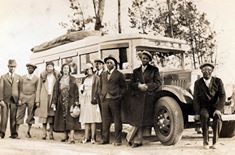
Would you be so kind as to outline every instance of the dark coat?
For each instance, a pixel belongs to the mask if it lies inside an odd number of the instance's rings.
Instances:
[[[195,112],[196,114],[200,114],[200,110],[203,108],[218,110],[222,110],[224,106],[225,100],[226,98],[225,91],[222,80],[216,77],[212,77],[209,87],[209,89],[206,85],[202,77],[195,82],[194,89],[194,104]]]
[[[108,81],[108,75],[107,71],[102,73],[100,77],[100,87],[99,91],[101,102],[103,102],[106,95],[108,92],[112,97],[114,99],[122,99],[123,96],[125,92],[126,86],[125,82],[125,78],[123,74],[116,69],[115,68]]]
[[[142,66],[138,68],[134,69],[132,77],[132,83],[131,85],[133,90],[131,94],[132,95],[131,99],[130,108],[130,124],[138,127],[151,126],[152,126],[153,122],[154,103],[156,94],[156,90],[161,86],[161,81],[160,77],[159,70],[158,68],[151,65],[148,65],[143,74],[142,70]],[[138,89],[138,83],[145,84],[149,87],[148,88],[146,92],[143,92]]]
[[[64,121],[62,105],[63,104],[62,99],[60,87],[60,82],[61,78],[58,79],[55,84],[54,87],[52,102],[52,103],[56,105],[56,109],[54,123],[54,131],[60,132],[72,130],[76,130],[80,129],[79,118],[75,118],[71,117],[70,112],[70,110],[71,106],[75,104],[75,102],[79,102],[79,97],[78,88],[76,83],[76,79],[74,77],[70,76],[69,87],[69,96],[68,109],[67,114],[65,118],[65,123]]]

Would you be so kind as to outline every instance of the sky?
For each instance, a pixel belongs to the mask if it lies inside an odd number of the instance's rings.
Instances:
[[[66,30],[59,26],[59,22],[64,21],[64,22],[68,21],[68,14],[70,13],[69,0],[2,0],[0,2],[0,67],[0,75],[7,72],[7,61],[12,58],[17,60],[18,66],[16,71],[21,74],[26,72],[25,64],[29,61],[30,49],[35,46],[46,41],[53,39],[67,32]],[[212,26],[217,32],[217,40],[218,44],[217,49],[217,53],[219,61],[218,74],[228,81],[235,82],[235,71],[235,66],[234,64],[235,52],[232,51],[235,49],[235,28],[235,22],[232,17],[235,13],[234,5],[235,1],[233,0],[193,0],[197,5],[199,10],[207,13],[207,16]],[[117,6],[117,0],[106,0],[106,4],[104,20],[115,28],[117,19],[117,14],[113,6]],[[122,7],[123,11],[127,9],[129,0],[121,0]],[[122,21],[124,25],[128,25],[128,18],[123,17]],[[90,0],[79,0],[82,1],[92,1]],[[234,71],[234,75],[230,74]],[[89,6],[86,6],[89,10]],[[129,31],[127,30],[123,32]]]

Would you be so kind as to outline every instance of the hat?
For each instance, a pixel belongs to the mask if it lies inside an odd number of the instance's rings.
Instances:
[[[203,63],[200,67],[200,69],[202,69],[206,66],[210,66],[213,70],[214,69],[214,65],[212,63],[206,62],[207,63]]]
[[[80,115],[80,110],[79,106],[75,105],[76,106],[71,106],[70,111],[70,113],[71,117],[76,118]]]
[[[8,62],[8,66],[11,66],[16,67],[16,60],[13,59],[9,59]]]
[[[143,51],[141,54],[142,57],[143,54],[148,56],[151,62],[152,60],[152,54],[151,53],[147,51]]]
[[[46,66],[51,65],[54,67],[54,63],[51,61],[47,62],[46,61]]]
[[[88,63],[86,64],[84,69],[87,70],[85,69],[89,69],[93,68],[93,65],[91,63]]]
[[[105,58],[104,61],[106,64],[107,60],[109,60],[110,59],[114,61],[116,66],[117,66],[118,62],[117,61],[114,57],[110,56],[109,56]]]
[[[104,64],[104,63],[101,59],[97,59],[93,61],[96,63],[97,62]]]
[[[29,63],[28,64],[27,62],[26,67],[32,66],[35,70],[37,67],[37,66],[33,64]]]

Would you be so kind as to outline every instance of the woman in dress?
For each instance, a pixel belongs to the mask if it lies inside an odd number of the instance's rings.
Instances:
[[[89,139],[90,133],[89,133],[91,130],[91,143],[94,144],[95,142],[96,136],[95,138],[96,132],[96,123],[100,123],[101,121],[101,117],[99,105],[97,104],[98,92],[99,78],[98,76],[94,74],[92,64],[88,63],[87,65],[86,63],[85,73],[86,77],[83,80],[82,86],[81,91],[80,89],[82,95],[80,96],[81,100],[80,99],[81,110],[79,122],[80,120],[81,124],[84,124],[85,126],[85,137],[82,141],[82,143],[87,143],[88,139]]]
[[[52,102],[52,106],[55,106],[55,114],[54,127],[54,131],[59,132],[64,132],[64,138],[60,141],[64,142],[68,141],[70,136],[70,142],[71,144],[75,143],[74,136],[74,130],[78,130],[80,127],[78,118],[76,118],[72,117],[70,113],[71,111],[71,107],[78,106],[79,97],[78,88],[76,83],[76,79],[72,76],[70,75],[71,71],[71,67],[67,64],[63,64],[61,68],[61,72],[62,76],[56,81],[54,88]],[[68,135],[70,131],[70,135],[69,137]]]
[[[39,83],[39,85],[37,89],[36,100],[36,104],[37,108],[34,115],[39,117],[39,122],[43,124],[43,135],[42,139],[45,140],[46,140],[47,134],[47,130],[46,128],[48,123],[50,127],[49,130],[49,139],[52,140],[54,139],[53,134],[53,129],[54,115],[54,111],[52,107],[51,106],[51,101],[53,93],[53,88],[56,81],[59,78],[60,74],[54,68],[54,63],[51,61],[46,63],[46,70],[40,74]]]

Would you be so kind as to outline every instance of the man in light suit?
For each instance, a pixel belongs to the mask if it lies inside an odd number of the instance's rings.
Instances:
[[[121,142],[122,135],[122,131],[121,110],[121,101],[125,91],[126,87],[125,82],[125,78],[123,74],[117,70],[117,60],[110,56],[104,59],[105,64],[106,62],[107,68],[108,70],[102,73],[100,77],[100,89],[99,93],[100,93],[102,117],[102,140],[99,144],[107,144],[109,143],[110,135],[110,126],[113,119],[114,123],[115,129],[114,146],[118,146],[121,145],[122,141]]]
[[[9,72],[3,75],[2,75],[0,83],[0,102],[2,103],[1,106],[1,115],[0,134],[1,138],[4,138],[5,136],[5,132],[7,127],[8,117],[8,113],[10,110],[10,138],[17,138],[18,136],[16,129],[16,116],[18,103],[20,102],[19,100],[20,90],[21,76],[15,73],[16,65],[16,61],[12,59],[11,58],[8,62],[8,64]]]
[[[17,127],[17,132],[20,125],[24,123],[24,119],[26,110],[27,108],[27,112],[28,116],[26,122],[28,125],[28,130],[26,134],[27,138],[31,138],[31,136],[30,132],[32,124],[34,124],[34,113],[36,105],[35,104],[36,97],[36,93],[38,86],[39,82],[39,78],[33,74],[35,70],[38,67],[33,64],[28,63],[26,65],[28,72],[28,73],[22,76],[21,90],[20,95],[20,100],[17,112],[16,122],[17,124],[16,129]]]
[[[223,110],[224,105],[226,96],[225,95],[225,91],[222,80],[219,78],[211,76],[214,68],[214,65],[210,63],[205,63],[200,66],[200,67],[203,77],[199,79],[195,82],[194,89],[194,106],[196,115],[195,119],[198,120],[200,117],[202,125],[203,143],[203,147],[206,149],[211,148],[215,150],[217,146],[216,146],[220,131],[221,131],[222,125],[221,114],[221,110]],[[213,134],[213,144],[210,148],[209,146],[209,136],[208,131],[210,118],[214,119],[213,120],[212,126]]]

